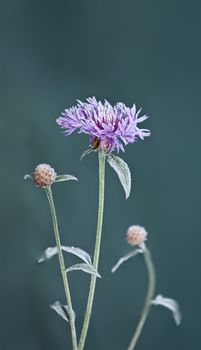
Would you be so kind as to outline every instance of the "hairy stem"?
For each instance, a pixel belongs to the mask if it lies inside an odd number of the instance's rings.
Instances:
[[[54,232],[59,260],[60,268],[62,276],[63,282],[68,308],[69,319],[71,330],[72,340],[73,350],[77,350],[77,339],[75,325],[75,319],[74,312],[72,306],[70,291],[68,281],[67,274],[65,270],[65,265],[62,251],[61,246],[57,219],[55,207],[51,189],[50,185],[46,188],[46,192],[50,208],[51,213]]]
[[[147,269],[148,275],[149,284],[148,285],[148,289],[141,316],[139,322],[129,345],[128,350],[132,350],[135,349],[136,345],[141,333],[151,307],[151,303],[154,295],[155,287],[155,273],[154,266],[152,260],[151,255],[148,249],[146,247],[144,250],[144,257]]]
[[[98,270],[99,257],[100,253],[101,238],[103,218],[104,204],[104,196],[105,174],[105,159],[106,155],[102,152],[99,152],[99,206],[98,211],[97,230],[95,247],[93,265],[96,270]],[[90,320],[93,303],[95,291],[96,283],[96,275],[92,275],[91,280],[89,292],[87,305],[85,315],[85,317],[81,334],[78,348],[79,350],[83,350],[84,348],[86,338]]]

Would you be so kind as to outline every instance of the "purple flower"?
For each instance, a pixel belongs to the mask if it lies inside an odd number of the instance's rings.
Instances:
[[[87,102],[78,101],[78,105],[65,110],[57,120],[57,124],[65,130],[65,134],[69,135],[76,130],[80,133],[90,134],[91,138],[91,144],[94,149],[101,149],[110,152],[114,150],[118,152],[120,150],[124,151],[124,145],[135,142],[139,138],[143,140],[145,137],[150,136],[150,131],[147,129],[139,129],[137,125],[149,117],[145,115],[139,117],[141,109],[137,111],[135,104],[131,109],[124,104],[119,102],[113,107],[106,99],[103,104],[101,101],[97,101],[95,97],[86,99]]]

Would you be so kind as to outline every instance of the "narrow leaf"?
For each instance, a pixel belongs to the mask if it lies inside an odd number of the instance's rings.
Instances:
[[[69,319],[67,315],[68,311],[67,310],[67,305],[63,305],[58,301],[57,300],[54,304],[50,305],[50,308],[56,312],[61,318],[68,322],[69,322]]]
[[[78,181],[78,180],[75,176],[71,175],[58,175],[55,180],[55,182],[60,182],[64,181],[73,180]]]
[[[95,150],[91,147],[91,148],[88,149],[83,152],[80,158],[80,160],[83,160],[83,158]]]
[[[67,272],[78,270],[83,270],[81,271],[85,272],[89,274],[92,274],[100,278],[101,278],[101,276],[93,266],[88,264],[87,262],[87,264],[83,263],[79,264],[77,264],[70,267],[66,269],[66,273]]]
[[[86,252],[83,250],[79,248],[74,247],[62,246],[62,250],[64,251],[75,255],[82,259],[82,260],[88,264],[92,264],[90,255]]]
[[[90,255],[86,252],[83,250],[79,248],[65,246],[61,246],[62,250],[68,253],[75,255],[81,259],[86,263],[91,265],[92,264]],[[40,258],[39,257],[38,263],[40,263],[51,258],[55,255],[57,254],[57,247],[48,247],[43,253]]]
[[[138,254],[143,252],[142,249],[137,249],[133,251],[132,251],[123,257],[118,260],[118,261],[113,267],[111,271],[112,273],[116,272],[117,269],[126,261],[131,258],[136,256]]]
[[[40,263],[51,258],[55,255],[57,254],[57,247],[48,247],[43,253],[39,259],[38,258],[38,263]]]
[[[107,159],[111,167],[115,170],[124,189],[126,197],[126,199],[129,197],[131,189],[131,174],[129,168],[127,164],[124,160],[119,157],[115,156],[111,154],[107,156]]]
[[[24,176],[24,180],[30,179],[34,179],[33,178],[31,175],[27,174],[25,175]]]
[[[180,312],[178,303],[173,299],[164,297],[161,295],[157,295],[155,299],[153,301],[152,299],[152,304],[156,305],[160,305],[165,307],[172,311],[173,317],[176,323],[176,325],[180,325],[181,321],[181,314]]]

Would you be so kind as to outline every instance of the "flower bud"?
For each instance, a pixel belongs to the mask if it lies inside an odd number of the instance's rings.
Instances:
[[[127,235],[127,240],[129,244],[133,246],[138,245],[142,245],[147,238],[147,232],[144,227],[137,225],[133,225],[128,228]]]
[[[51,185],[53,182],[54,184],[57,175],[55,171],[50,165],[46,164],[39,164],[36,168],[33,174],[33,180],[36,184],[38,186],[44,188]]]

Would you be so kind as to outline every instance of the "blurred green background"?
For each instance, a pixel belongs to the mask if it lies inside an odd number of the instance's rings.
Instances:
[[[97,155],[92,154],[80,162],[80,155],[88,147],[88,137],[83,135],[73,135],[65,139],[55,121],[63,109],[74,104],[76,100],[95,95],[99,99],[107,99],[113,103],[122,101],[129,105],[135,103],[151,116],[143,125],[152,130],[152,136],[144,141],[126,147],[126,153],[121,155],[129,165],[133,176],[133,190],[130,198],[125,202],[124,194],[116,175],[108,166],[106,170],[106,198],[100,272],[103,277],[97,284],[97,289],[86,349],[93,350],[117,350],[126,349],[138,319],[144,300],[147,282],[146,270],[141,255],[124,265],[114,276],[109,272],[118,258],[131,250],[124,239],[127,226],[134,224],[144,225],[149,232],[148,244],[152,252],[157,274],[157,292],[179,300],[183,316],[181,327],[176,327],[170,313],[161,307],[153,308],[137,347],[142,350],[196,350],[201,348],[201,318],[200,297],[201,293],[200,264],[201,233],[200,226],[200,126],[200,1],[158,0],[81,0],[49,1],[0,0],[0,136],[1,174],[0,190],[1,196],[0,271],[1,280],[0,291],[0,350],[55,350],[70,349],[70,333],[66,334],[66,324],[47,306],[57,300],[65,302],[57,259],[38,265],[36,261],[45,248],[54,244],[53,232],[45,193],[23,178],[24,174],[31,173],[37,164],[44,162],[50,163],[58,173],[76,174],[80,181],[57,184],[53,187],[63,243],[80,247],[93,254],[96,226],[98,178]],[[77,316],[77,325],[80,332],[90,277],[80,272],[73,272],[70,277],[74,306]],[[69,255],[65,257],[67,266],[78,261]]]

